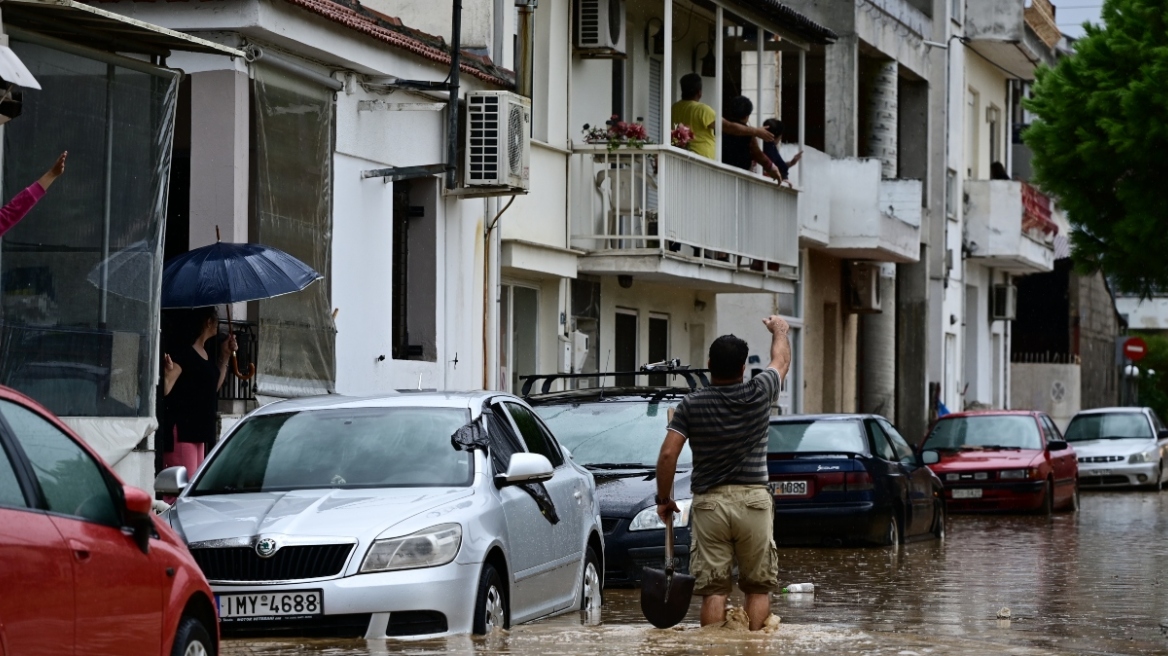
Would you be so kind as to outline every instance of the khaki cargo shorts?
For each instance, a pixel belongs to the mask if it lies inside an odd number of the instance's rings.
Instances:
[[[765,485],[727,485],[711,488],[706,493],[695,494],[692,503],[690,573],[696,578],[695,595],[725,595],[731,593],[734,564],[738,566],[738,585],[743,592],[749,594],[770,593],[777,588],[777,551],[773,537],[773,500]]]

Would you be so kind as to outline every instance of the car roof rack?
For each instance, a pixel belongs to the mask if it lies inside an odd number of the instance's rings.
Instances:
[[[678,359],[674,359],[642,365],[639,371],[627,372],[607,372],[566,374],[562,373],[519,376],[523,382],[521,396],[525,398],[530,396],[532,388],[537,381],[542,381],[539,394],[549,394],[552,383],[558,380],[599,379],[602,384],[605,377],[633,377],[666,374],[675,375],[683,377],[691,391],[709,386],[708,369],[690,369],[688,365],[682,365]],[[591,389],[604,390],[606,386],[602,385]]]

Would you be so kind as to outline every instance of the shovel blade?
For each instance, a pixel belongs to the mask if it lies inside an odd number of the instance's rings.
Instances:
[[[695,583],[694,576],[645,567],[642,575],[641,598],[641,609],[646,619],[656,627],[663,629],[673,627],[684,619],[688,611]]]

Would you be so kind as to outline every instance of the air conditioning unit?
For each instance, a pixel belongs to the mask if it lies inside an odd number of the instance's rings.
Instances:
[[[880,264],[870,262],[854,262],[851,266],[849,293],[849,309],[854,313],[878,313],[882,312],[880,288]]]
[[[505,188],[525,191],[529,190],[530,174],[529,169],[530,145],[531,99],[506,91],[475,91],[466,93],[466,137],[463,179],[464,186],[470,188]]]
[[[999,320],[1012,321],[1016,319],[1017,303],[1017,287],[1009,284],[998,284],[993,286],[992,291],[991,304],[991,320]]]
[[[575,46],[578,53],[585,57],[602,58],[623,58],[626,54],[626,15],[625,0],[575,0],[576,13],[575,18]]]

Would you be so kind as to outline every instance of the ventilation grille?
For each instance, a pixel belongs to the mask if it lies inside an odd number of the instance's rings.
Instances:
[[[600,0],[577,0],[580,4],[579,21],[579,37],[580,45],[584,47],[597,47],[601,46],[600,31]]]
[[[287,581],[328,577],[340,574],[354,545],[350,544],[287,546],[282,548],[269,558],[260,558],[252,547],[197,548],[189,550],[207,579],[211,581]]]
[[[466,179],[469,184],[484,183],[492,183],[500,178],[500,150],[501,146],[500,123],[500,105],[502,100],[499,96],[487,95],[468,95],[468,115],[469,149]],[[518,108],[513,108],[511,122],[516,120],[514,113]],[[521,134],[521,130],[511,130],[512,135]],[[513,154],[510,158],[513,162],[519,156]],[[513,148],[512,153],[517,152],[519,148]],[[513,171],[517,166],[512,162]],[[522,121],[521,114],[517,120]]]

